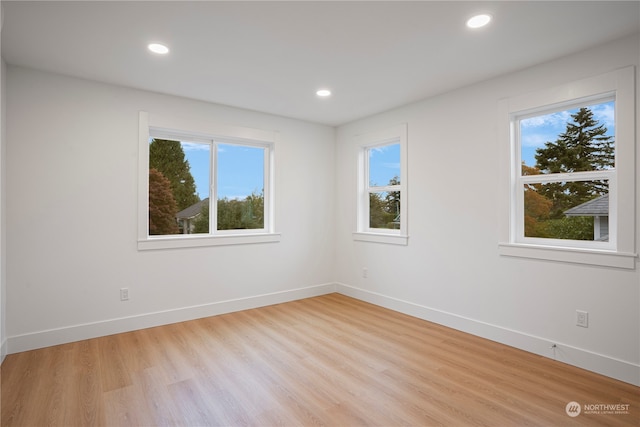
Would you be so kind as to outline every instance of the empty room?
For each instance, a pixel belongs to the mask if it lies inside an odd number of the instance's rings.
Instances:
[[[401,426],[640,426],[640,150],[638,146],[640,91],[640,1],[352,1],[2,1],[1,10],[0,247],[1,426]]]

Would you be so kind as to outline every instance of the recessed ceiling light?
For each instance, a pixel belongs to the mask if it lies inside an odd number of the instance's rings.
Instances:
[[[316,94],[320,97],[327,97],[331,95],[331,91],[327,89],[321,89],[316,92]]]
[[[148,45],[148,49],[152,52],[157,54],[161,54],[163,55],[168,53],[170,49],[166,46],[162,44],[154,43],[152,43]]]
[[[466,25],[470,28],[478,28],[482,27],[486,25],[490,22],[492,18],[491,15],[485,14],[481,14],[471,17],[468,21],[467,19]]]

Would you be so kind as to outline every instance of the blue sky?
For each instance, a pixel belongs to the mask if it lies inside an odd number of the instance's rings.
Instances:
[[[534,157],[537,148],[543,148],[546,142],[555,142],[560,134],[565,132],[567,122],[571,121],[571,115],[577,112],[580,108],[570,109],[550,114],[543,115],[521,120],[521,132],[522,160],[529,166],[534,166],[536,162]],[[614,101],[587,106],[593,113],[595,118],[600,124],[604,124],[608,131],[607,135],[615,136]]]
[[[400,177],[400,144],[392,144],[373,148],[369,150],[369,161],[370,185],[380,186],[388,184],[391,179],[395,177]]]
[[[226,197],[230,199],[237,198],[244,198],[254,192],[261,192],[263,184],[263,160],[264,150],[260,148],[220,144],[218,161],[219,175],[218,196],[221,198]],[[395,144],[376,148],[370,150],[370,180],[377,185],[385,185],[395,176],[400,176],[400,144]],[[182,146],[191,168],[191,173],[195,180],[198,195],[202,199],[209,197],[209,163],[210,153],[208,144],[186,142],[182,142]]]
[[[218,198],[242,199],[254,192],[260,193],[263,188],[264,164],[264,149],[256,147],[241,146],[224,144],[218,144]],[[191,168],[191,172],[196,184],[197,193],[201,199],[209,197],[209,180],[210,148],[209,144],[182,142],[182,146]]]
[[[219,171],[218,196],[230,198],[244,198],[254,192],[260,192],[263,187],[263,156],[265,151],[261,148],[220,144],[218,164]],[[537,148],[542,148],[547,141],[555,142],[559,134],[566,130],[566,125],[578,108],[534,117],[521,121],[522,160],[529,166],[535,165],[535,152]],[[400,144],[394,144],[374,148],[369,151],[370,177],[371,185],[385,185],[395,176],[400,176]],[[191,167],[191,172],[195,180],[198,194],[201,199],[209,197],[209,170],[210,146],[206,144],[183,142],[183,149]],[[614,101],[588,106],[594,112],[594,118],[607,127],[609,135],[615,135]]]

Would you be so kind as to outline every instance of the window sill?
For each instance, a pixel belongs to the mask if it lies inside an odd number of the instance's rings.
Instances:
[[[499,243],[499,254],[505,256],[536,259],[560,262],[584,264],[627,269],[635,269],[637,254],[600,250],[571,248],[542,246],[526,244],[504,243]]]
[[[181,236],[152,237],[147,239],[138,241],[138,250],[145,250],[168,249],[216,246],[246,244],[254,244],[279,242],[281,238],[281,233],[266,233],[264,234],[233,234],[214,236],[191,236],[187,237]]]
[[[378,233],[358,232],[354,232],[353,237],[354,241],[358,241],[378,243],[399,245],[408,246],[408,236],[404,235],[392,234]]]

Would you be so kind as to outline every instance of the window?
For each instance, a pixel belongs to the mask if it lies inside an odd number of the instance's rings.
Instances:
[[[513,117],[516,129],[514,144],[520,153],[521,167],[515,178],[517,190],[515,207],[517,223],[516,241],[590,248],[614,249],[616,240],[614,220],[611,237],[600,225],[607,222],[610,215],[609,192],[615,192],[616,173],[615,162],[615,100],[608,97],[601,100],[578,102],[578,106]]]
[[[407,244],[407,232],[406,145],[406,125],[401,125],[385,131],[376,132],[358,137],[359,141],[358,186],[358,208],[357,231],[354,235],[354,239],[382,243]]]
[[[140,211],[138,248],[143,249],[152,249],[264,242],[279,240],[273,230],[273,177],[272,169],[275,135],[261,131],[206,125],[203,130],[193,131],[149,125],[149,115],[143,111],[140,115],[140,168],[139,203]],[[163,125],[169,124],[162,120],[156,120]]]
[[[633,268],[635,262],[634,245],[634,138],[633,67],[572,83],[559,88],[501,101],[501,111],[505,130],[503,164],[509,165],[504,169],[507,200],[503,206],[503,228],[500,254],[553,260]]]

